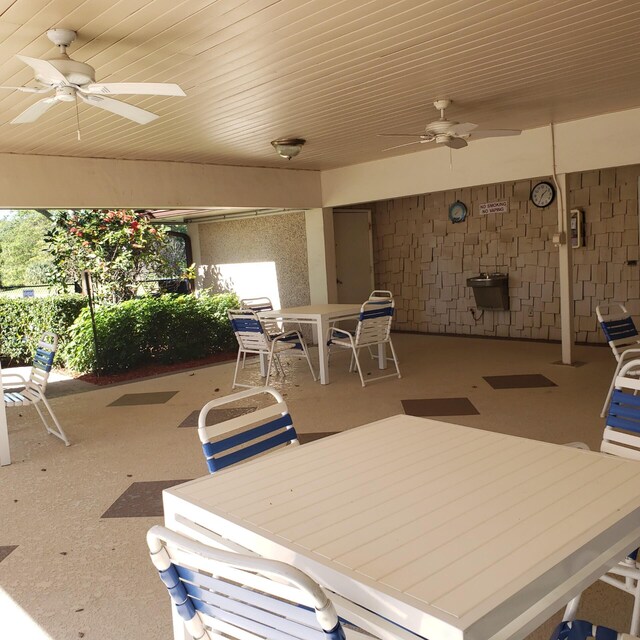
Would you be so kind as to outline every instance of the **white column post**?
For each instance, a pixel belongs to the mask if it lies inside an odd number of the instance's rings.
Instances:
[[[561,323],[561,339],[562,363],[568,365],[573,364],[574,332],[573,274],[572,261],[572,249],[570,235],[570,211],[568,201],[568,188],[566,174],[560,174],[555,178],[558,189],[558,229],[557,244],[559,252],[560,313]]]
[[[204,281],[204,273],[202,269],[201,258],[201,253],[199,235],[200,224],[196,223],[187,223],[187,234],[191,240],[192,257],[195,264],[196,278],[194,283],[195,291],[198,292],[202,290]]]
[[[5,406],[3,400],[3,404],[0,408],[0,466],[8,465],[11,463],[9,441]],[[3,388],[1,376],[1,365],[0,367],[0,394],[3,394]]]
[[[310,298],[310,304],[324,304],[337,302],[337,293],[335,247],[333,220],[333,209],[328,208],[306,210],[305,215]]]

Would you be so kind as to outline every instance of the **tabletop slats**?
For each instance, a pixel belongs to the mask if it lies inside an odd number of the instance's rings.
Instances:
[[[640,464],[577,449],[410,416],[396,416],[301,447],[284,450],[213,477],[203,479],[167,490],[174,497],[212,512],[221,523],[226,517],[247,532],[243,545],[254,539],[256,550],[283,548],[283,559],[299,558],[302,568],[313,568],[316,578],[336,588],[337,575],[366,586],[365,592],[354,587],[351,596],[373,606],[367,594],[378,588],[385,596],[373,600],[391,620],[398,615],[416,630],[430,628],[434,616],[462,632],[544,575],[600,539],[629,514],[640,514]],[[589,547],[590,557],[607,551]],[[428,616],[421,621],[416,606]]]

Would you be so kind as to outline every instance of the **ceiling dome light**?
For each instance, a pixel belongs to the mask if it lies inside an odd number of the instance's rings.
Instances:
[[[272,141],[271,144],[280,156],[289,160],[298,155],[306,141],[305,139],[297,138],[286,138]]]

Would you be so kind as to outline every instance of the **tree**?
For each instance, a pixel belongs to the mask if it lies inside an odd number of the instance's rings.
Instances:
[[[51,259],[46,251],[45,236],[51,226],[51,222],[38,212],[31,210],[21,210],[8,213],[0,222],[0,281],[3,286],[44,284],[47,280],[47,273],[51,265]]]
[[[91,272],[94,289],[99,298],[117,302],[134,297],[137,286],[136,282],[144,277],[173,275],[162,255],[162,250],[166,237],[165,229],[155,227],[145,215],[129,210],[77,210],[73,211],[59,211],[52,214],[53,227],[45,236],[45,242],[53,262],[50,278],[51,283],[61,286],[69,282],[81,282],[84,270]]]

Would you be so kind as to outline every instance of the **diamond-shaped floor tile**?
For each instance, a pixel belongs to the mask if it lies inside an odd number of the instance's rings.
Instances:
[[[18,545],[8,545],[6,546],[0,546],[0,563],[16,549]]]
[[[217,424],[255,411],[257,407],[242,407],[214,409],[210,410],[207,416],[207,426]],[[188,415],[178,427],[197,427],[200,410],[195,410]]]
[[[540,374],[517,374],[517,375],[483,376],[486,382],[495,389],[514,389],[548,387],[553,387],[557,386],[553,381]]]
[[[463,397],[457,398],[439,398],[402,400],[402,404],[404,409],[405,414],[420,417],[443,416],[478,415],[478,411],[468,398]]]
[[[174,480],[136,482],[132,483],[108,509],[101,517],[106,518],[163,516],[162,495],[162,490],[189,481],[185,479]]]
[[[125,394],[107,406],[129,406],[148,405],[163,404],[165,403],[178,393],[178,391],[167,391],[163,392],[157,392],[141,393]]]

